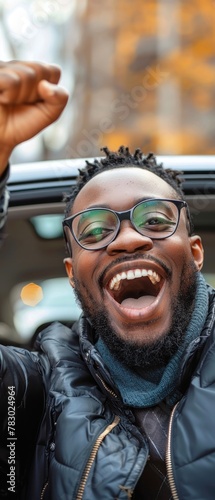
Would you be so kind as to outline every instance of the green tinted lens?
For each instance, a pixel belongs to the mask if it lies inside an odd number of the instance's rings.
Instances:
[[[138,231],[143,234],[156,238],[162,238],[172,234],[175,230],[177,226],[178,220],[178,210],[176,206],[173,202],[164,201],[160,200],[151,200],[144,202],[140,203],[133,211],[133,222]]]
[[[76,216],[73,221],[73,231],[77,240],[83,247],[94,249],[99,248],[108,244],[111,240],[116,231],[117,227],[117,218],[114,213],[108,210],[104,209],[91,209],[93,210],[88,210]]]

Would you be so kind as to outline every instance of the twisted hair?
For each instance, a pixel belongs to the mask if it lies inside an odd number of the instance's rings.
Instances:
[[[176,193],[179,199],[184,199],[184,195],[182,187],[183,178],[182,176],[182,172],[175,170],[169,168],[165,169],[162,164],[158,164],[155,155],[150,152],[146,157],[138,147],[132,155],[128,147],[123,145],[116,151],[110,151],[106,146],[100,149],[105,153],[105,157],[98,160],[98,159],[91,161],[86,160],[86,165],[84,169],[79,169],[79,175],[77,179],[76,186],[71,193],[67,194],[64,199],[66,202],[65,216],[69,217],[75,198],[87,182],[100,173],[117,168],[124,167],[138,167],[144,170],[150,171],[162,179],[170,185]],[[187,213],[187,217],[189,224],[188,230],[191,234],[192,223],[190,213],[188,208]]]

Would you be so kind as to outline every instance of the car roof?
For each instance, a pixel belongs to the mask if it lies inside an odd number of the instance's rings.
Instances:
[[[11,173],[8,184],[11,195],[10,206],[18,206],[28,202],[32,203],[54,201],[62,201],[62,194],[75,185],[76,179],[80,169],[84,168],[86,159],[60,159],[56,160],[17,164],[11,166]],[[164,155],[158,155],[157,158],[158,163],[162,163],[165,168],[182,171],[184,180],[183,189],[187,195],[191,194],[195,195],[198,189],[200,194],[205,194],[207,189],[212,195],[215,191],[215,155],[208,156]]]

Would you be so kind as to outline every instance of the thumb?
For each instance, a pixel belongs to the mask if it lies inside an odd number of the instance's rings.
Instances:
[[[61,86],[51,83],[46,80],[41,80],[38,85],[38,93],[42,100],[48,104],[53,105],[59,106],[63,109],[67,103],[69,96],[69,94],[67,90]]]

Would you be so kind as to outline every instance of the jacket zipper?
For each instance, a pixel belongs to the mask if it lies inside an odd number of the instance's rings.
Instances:
[[[101,377],[97,372],[96,374],[97,378],[98,378],[104,387],[106,391],[110,393],[112,397],[113,396],[115,398],[119,397],[116,395],[114,391],[109,388]]]
[[[106,427],[106,428],[100,435],[97,439],[90,454],[88,461],[85,468],[79,488],[77,494],[76,500],[82,500],[83,498],[84,491],[89,474],[92,466],[95,459],[100,446],[104,438],[117,426],[120,421],[120,420],[119,416],[115,416],[114,421]]]
[[[175,412],[178,402],[173,409],[170,418],[168,433],[167,444],[166,460],[167,476],[169,481],[170,489],[172,494],[173,500],[179,500],[179,499],[176,487],[174,480],[172,466],[171,447],[171,437],[172,425]]]
[[[47,481],[44,486],[41,493],[40,500],[43,500],[44,498],[45,491],[48,485],[48,481]]]

